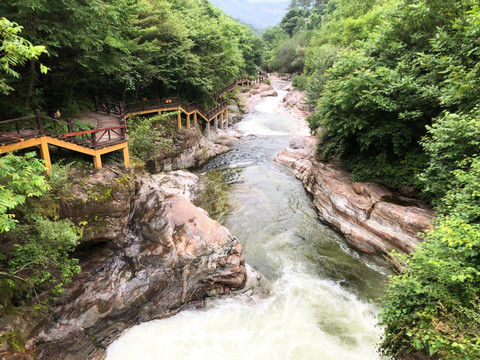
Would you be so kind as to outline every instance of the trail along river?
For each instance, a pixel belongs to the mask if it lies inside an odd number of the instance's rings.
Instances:
[[[347,247],[342,237],[320,222],[302,185],[287,169],[273,162],[274,155],[288,146],[290,135],[298,132],[290,114],[280,105],[286,92],[277,88],[279,96],[266,98],[238,124],[238,128],[245,136],[231,151],[212,160],[200,170],[202,189],[198,204],[209,212],[211,216],[229,229],[242,243],[247,263],[266,275],[272,281],[272,291],[266,299],[253,304],[226,297],[209,301],[205,310],[182,312],[170,318],[141,324],[128,330],[107,349],[107,360],[133,359],[198,360],[295,360],[330,359],[343,360],[382,359],[376,350],[382,330],[376,326],[378,307],[372,300],[382,296],[387,269],[375,258],[363,255]]]

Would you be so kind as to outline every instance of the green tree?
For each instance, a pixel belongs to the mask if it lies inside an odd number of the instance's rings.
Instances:
[[[37,291],[53,291],[53,294],[58,294],[64,284],[69,282],[75,273],[79,273],[78,260],[69,258],[69,254],[76,246],[80,237],[80,231],[68,220],[46,219],[36,214],[32,214],[27,210],[21,218],[16,219],[14,213],[26,202],[28,197],[37,197],[43,195],[50,189],[44,177],[45,167],[42,161],[35,158],[35,153],[31,152],[21,156],[17,156],[11,153],[0,157],[0,285],[3,290],[0,308],[10,301],[12,297],[19,299],[36,294]]]
[[[172,134],[168,127],[165,123],[174,116],[177,114],[175,113],[165,113],[161,115],[143,118],[137,117],[133,119],[130,129],[130,144],[129,144],[132,154],[136,157],[145,162],[151,160],[160,155],[172,152],[173,146]]]
[[[22,27],[15,23],[10,21],[3,16],[0,20],[0,94],[9,94],[13,89],[8,83],[6,76],[16,78],[20,78],[20,73],[15,70],[14,67],[19,67],[24,65],[26,61],[32,59],[37,60],[40,55],[47,52],[44,46],[34,46],[28,41],[18,34],[22,31]],[[40,65],[40,70],[42,73],[46,73],[48,68],[41,64]]]
[[[448,183],[453,171],[457,170],[460,163],[464,163],[468,159],[479,154],[480,144],[480,106],[466,114],[456,113],[447,113],[435,120],[431,127],[428,127],[428,135],[423,139],[422,144],[429,158],[428,166],[420,176],[424,193],[431,199],[442,199],[446,192],[445,184]]]
[[[45,168],[44,163],[36,158],[34,151],[21,156],[17,156],[12,153],[0,157],[0,233],[10,230],[15,227],[16,220],[15,215],[11,212],[17,205],[25,203],[27,197],[40,196],[48,190],[48,186],[43,175]]]
[[[299,31],[305,24],[305,19],[308,13],[304,9],[298,8],[291,8],[287,13],[282,19],[280,23],[280,27],[285,31],[285,33],[292,37],[294,33]]]
[[[399,275],[390,280],[385,296],[382,301],[381,324],[385,326],[384,340],[381,346],[385,355],[396,356],[405,351],[419,350],[442,359],[469,360],[477,359],[480,352],[480,260],[480,158],[477,156],[460,163],[459,168],[451,173],[450,180],[445,183],[446,194],[439,207],[441,215],[435,223],[435,228],[426,235],[423,241],[412,255],[402,257],[406,264]]]

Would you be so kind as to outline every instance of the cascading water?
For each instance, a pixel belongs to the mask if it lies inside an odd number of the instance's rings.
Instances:
[[[167,319],[145,323],[128,330],[108,348],[107,356],[109,360],[128,359],[211,360],[220,359],[237,360],[254,359],[270,360],[333,359],[381,359],[375,350],[382,330],[376,326],[377,306],[369,301],[382,295],[387,269],[374,258],[359,254],[347,247],[341,237],[319,221],[302,184],[292,176],[288,170],[273,162],[273,156],[288,145],[289,135],[297,131],[291,117],[279,104],[286,92],[277,89],[280,96],[263,100],[237,127],[246,135],[232,151],[214,159],[203,168],[201,174],[203,190],[198,202],[216,219],[228,228],[242,243],[247,262],[272,280],[272,289],[268,298],[255,304],[247,304],[235,298],[220,298],[209,302],[204,311],[186,311]]]

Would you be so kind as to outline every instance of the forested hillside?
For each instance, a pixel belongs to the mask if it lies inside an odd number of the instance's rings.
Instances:
[[[254,37],[251,30],[237,22],[207,1],[185,0],[95,1],[64,0],[52,2],[19,0],[10,2],[6,1],[0,2],[0,15],[22,27],[19,35],[35,45],[44,46],[47,52],[37,58],[33,58],[24,66],[14,66],[16,74],[0,72],[0,77],[9,87],[1,87],[0,99],[1,117],[5,119],[23,113],[31,113],[31,109],[38,108],[50,112],[61,109],[64,114],[75,115],[80,109],[91,109],[95,96],[108,97],[115,101],[178,95],[185,99],[208,102],[210,94],[239,76],[256,74],[261,61],[260,39]],[[41,71],[40,62],[43,70],[50,69],[43,75]]]
[[[298,73],[293,82],[308,93],[308,101],[315,112],[307,119],[320,138],[317,157],[353,171],[355,180],[377,181],[395,188],[406,185],[413,186],[416,192],[436,206],[438,216],[435,225],[413,255],[400,257],[406,266],[391,280],[383,303],[381,323],[386,329],[382,350],[388,355],[395,356],[405,351],[419,350],[442,359],[478,359],[480,352],[480,139],[479,68],[480,52],[480,8],[475,0],[450,1],[446,0],[338,0],[292,1],[289,11],[278,26],[267,30],[263,36],[269,46],[266,65],[271,70]]]
[[[289,0],[211,0],[215,5],[222,9],[228,14],[245,24],[252,26],[256,29],[262,30],[269,26],[273,26],[278,24],[284,15],[289,4]]]

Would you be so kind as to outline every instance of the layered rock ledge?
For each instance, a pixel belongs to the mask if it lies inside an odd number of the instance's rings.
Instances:
[[[247,271],[240,243],[228,230],[210,218],[205,211],[194,206],[191,201],[198,185],[198,179],[195,175],[185,172],[151,176],[146,174],[136,178],[129,174],[113,173],[105,168],[72,187],[72,199],[62,204],[61,214],[77,222],[84,221],[86,235],[76,256],[80,258],[82,272],[55,302],[52,313],[26,321],[19,316],[9,318],[11,324],[0,331],[14,330],[25,334],[28,354],[36,354],[39,359],[104,359],[106,347],[118,337],[123,330],[141,322],[170,316],[185,308],[202,306],[205,297],[226,294],[245,285]],[[31,355],[15,354],[29,360]]]
[[[313,197],[315,207],[323,220],[344,235],[348,243],[353,247],[365,253],[384,255],[389,253],[393,250],[404,253],[410,253],[420,240],[419,233],[423,232],[430,227],[434,218],[434,212],[419,200],[409,198],[393,192],[384,187],[369,183],[352,182],[351,176],[348,172],[334,168],[324,163],[314,160],[314,153],[317,142],[316,137],[297,137],[292,140],[288,148],[277,155],[276,161],[291,168],[296,177],[302,181],[306,189]]]

